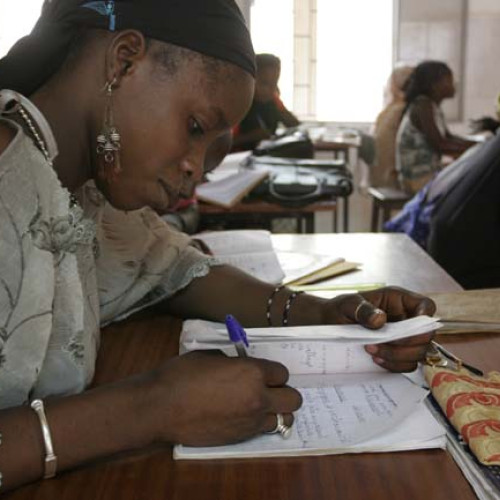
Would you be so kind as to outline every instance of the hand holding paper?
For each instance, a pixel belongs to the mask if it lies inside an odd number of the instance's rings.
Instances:
[[[432,316],[435,311],[435,304],[428,298],[416,293],[394,287],[387,287],[371,291],[355,294],[339,296],[325,303],[324,308],[325,323],[341,324],[358,323],[369,329],[379,329],[388,322],[398,321],[426,314]],[[428,330],[424,330],[421,335],[410,339],[379,346],[371,345],[367,346],[367,352],[372,355],[373,361],[388,370],[398,372],[409,372],[415,369],[418,361],[423,359],[433,337],[432,327]]]

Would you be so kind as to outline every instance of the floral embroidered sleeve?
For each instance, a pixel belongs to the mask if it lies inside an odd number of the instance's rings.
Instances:
[[[194,279],[208,274],[211,266],[219,264],[217,260],[201,253],[190,245],[191,239],[186,235],[170,228],[153,210],[147,209],[126,213],[115,209],[108,204],[96,199],[94,191],[94,201],[99,207],[96,212],[96,218],[98,230],[99,255],[96,261],[101,317],[101,324],[123,318],[141,309],[154,304],[171,296],[186,286]]]

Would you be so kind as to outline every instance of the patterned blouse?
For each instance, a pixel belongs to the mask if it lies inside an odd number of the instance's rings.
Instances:
[[[100,326],[171,296],[190,283],[193,278],[207,275],[211,266],[218,263],[191,247],[187,236],[171,229],[149,208],[127,213],[112,208],[92,183],[85,185],[78,194],[79,204],[71,203],[69,195],[40,151],[18,125],[10,122],[17,130],[16,136],[0,157],[0,409],[26,403],[30,399],[81,392],[92,379],[99,342]]]
[[[447,131],[444,115],[440,107],[427,96],[418,96],[407,110],[400,124],[397,137],[396,166],[400,180],[414,180],[436,172],[440,169],[440,165],[441,155],[432,146],[426,137],[414,124],[412,120],[412,115],[416,106],[420,104],[424,101],[430,101],[433,108],[434,118],[437,128],[444,137]]]

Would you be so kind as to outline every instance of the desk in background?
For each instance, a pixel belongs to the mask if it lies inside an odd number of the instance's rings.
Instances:
[[[205,203],[199,202],[200,220],[200,229],[203,230],[226,224],[226,227],[234,229],[249,228],[258,229],[256,228],[271,230],[272,219],[291,218],[296,220],[298,232],[314,233],[314,214],[321,212],[330,212],[333,217],[333,231],[337,232],[338,228],[337,205],[337,200],[329,200],[316,202],[302,207],[291,207],[259,200],[245,200],[228,209]],[[343,231],[348,232],[348,198],[345,197],[343,207]]]
[[[181,462],[172,461],[171,446],[164,446],[61,474],[58,478],[39,482],[2,497],[8,500],[299,500],[475,500],[475,496],[451,457],[443,450],[315,457]],[[364,262],[363,270],[335,279],[339,283],[384,281],[390,284],[409,287],[421,292],[460,290],[459,285],[414,243],[404,235],[382,234],[330,234],[326,235],[275,235],[273,239],[278,249],[329,253]],[[94,385],[111,382],[132,374],[152,369],[177,352],[181,320],[148,312],[104,329]],[[443,343],[472,363],[486,370],[498,368],[499,335],[462,335],[446,337]]]

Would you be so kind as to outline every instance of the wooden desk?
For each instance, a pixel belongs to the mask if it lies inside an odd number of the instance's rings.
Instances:
[[[450,456],[443,450],[280,459],[205,461],[192,463],[172,461],[170,446],[138,453],[62,474],[58,478],[30,485],[2,498],[12,500],[316,500],[475,500],[475,496]],[[279,235],[274,237],[278,248],[329,252],[364,262],[364,270],[339,278],[338,282],[383,281],[396,285],[407,286],[423,292],[460,290],[460,286],[405,235],[381,234],[371,235],[344,234],[340,235]],[[157,317],[147,313],[104,330],[95,383],[101,384],[152,368],[176,353],[180,321],[166,317]],[[500,337],[493,335],[447,337],[446,342],[460,355],[487,370],[497,368]]]
[[[205,203],[199,202],[200,220],[200,226],[202,230],[218,224],[234,224],[239,228],[247,227],[254,228],[261,228],[271,230],[272,220],[278,218],[291,218],[296,219],[298,232],[314,233],[314,214],[318,212],[330,212],[333,216],[333,231],[337,232],[338,227],[337,214],[337,200],[329,200],[317,202],[301,207],[291,207],[259,200],[244,200],[229,209]],[[348,199],[344,198],[344,214],[343,229],[347,232],[348,224]]]

